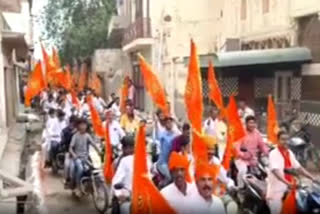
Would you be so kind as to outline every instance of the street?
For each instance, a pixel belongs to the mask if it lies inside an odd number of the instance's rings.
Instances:
[[[61,176],[62,171],[59,172],[59,175],[55,175],[51,172],[51,168],[46,169],[40,168],[40,173],[35,173],[37,177],[34,183],[35,188],[40,189],[38,196],[43,203],[40,202],[40,213],[53,214],[59,213],[64,214],[71,214],[75,213],[82,214],[93,213],[97,213],[90,196],[84,197],[80,199],[73,197],[71,190],[65,190],[63,184],[63,179],[62,174]],[[40,136],[41,132],[35,135],[30,134],[31,139],[30,139],[33,144],[34,148],[40,148],[41,139]],[[38,151],[35,151],[32,155],[32,160],[37,163],[32,163],[33,171],[36,171],[40,163],[39,162],[41,158],[36,158],[34,157],[42,154]]]

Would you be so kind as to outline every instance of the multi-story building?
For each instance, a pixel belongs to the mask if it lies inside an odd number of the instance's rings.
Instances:
[[[110,34],[110,38],[118,38],[122,43],[122,51],[128,56],[130,67],[124,69],[133,79],[136,89],[136,96],[135,100],[136,106],[147,111],[152,110],[152,104],[149,99],[145,94],[142,78],[137,61],[137,57],[136,53],[140,52],[152,66],[164,85],[169,99],[179,117],[183,115],[183,97],[187,68],[183,59],[189,55],[190,50],[190,39],[193,38],[197,44],[199,54],[206,54],[215,52],[217,48],[218,31],[221,17],[222,1],[202,0],[203,1],[183,0],[168,0],[162,1],[140,0],[124,0],[118,2],[118,15],[114,17],[111,23]]]

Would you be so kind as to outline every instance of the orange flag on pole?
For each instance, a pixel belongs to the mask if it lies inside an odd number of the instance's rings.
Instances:
[[[46,89],[46,84],[44,79],[41,67],[41,62],[38,62],[35,67],[33,72],[30,75],[28,81],[27,88],[25,96],[25,106],[30,106],[32,98],[39,94],[45,87]]]
[[[204,136],[199,133],[195,131],[193,131],[192,134],[192,147],[193,155],[195,162],[199,162],[208,163],[208,147],[205,141],[205,136]]]
[[[105,150],[104,175],[106,182],[109,186],[112,182],[112,179],[114,175],[114,170],[112,162],[112,147],[110,138],[109,127],[109,123],[106,124],[105,137]]]
[[[82,64],[81,67],[80,74],[78,82],[78,92],[83,91],[86,85],[87,81],[87,69],[85,64]]]
[[[157,77],[152,71],[151,67],[139,53],[138,57],[139,57],[140,68],[144,78],[144,85],[147,91],[151,97],[153,101],[157,106],[157,107],[161,109],[163,113],[167,116],[171,113],[169,113],[169,108],[167,103],[166,96],[165,92],[160,82]]]
[[[80,102],[75,91],[73,90],[71,90],[72,103],[75,107],[78,111],[80,108]]]
[[[103,129],[102,122],[100,118],[99,114],[93,104],[93,101],[91,96],[88,96],[87,99],[88,99],[88,103],[90,111],[91,118],[92,124],[94,130],[96,135],[102,138],[105,137],[105,134]]]
[[[197,51],[195,43],[191,39],[191,50],[190,57],[188,74],[185,92],[185,97],[184,95],[185,101],[187,114],[191,124],[192,124],[193,129],[201,134],[202,124],[203,102],[202,89],[201,76],[198,61]]]
[[[229,104],[226,111],[228,124],[228,128],[227,143],[223,159],[222,164],[226,170],[228,170],[230,166],[230,161],[235,151],[234,150],[234,142],[238,141],[239,140],[245,136],[245,131],[238,113],[237,105],[234,96],[230,96],[229,100]]]
[[[176,212],[170,206],[157,189],[152,182],[148,177],[147,158],[146,146],[145,139],[145,127],[140,125],[136,138],[135,152],[134,156],[133,173],[133,183],[132,187],[133,189],[132,193],[131,210],[131,214],[141,214],[139,213],[148,214],[162,214],[164,213],[169,214],[173,214]]]
[[[129,89],[128,84],[129,78],[130,77],[126,76],[123,81],[121,88],[121,92],[119,93],[121,93],[120,104],[120,109],[121,113],[124,113],[125,111],[125,105],[127,98],[128,100],[129,93]]]
[[[208,75],[209,96],[210,98],[220,110],[222,110],[224,106],[223,104],[223,100],[220,88],[219,87],[218,83],[215,76],[215,72],[214,70],[213,63],[210,60],[209,64]]]
[[[271,95],[269,95],[268,98],[267,116],[267,132],[268,140],[275,144],[277,143],[277,133],[279,129],[277,119],[277,115],[275,105],[272,99]]]
[[[89,88],[93,90],[96,94],[100,96],[102,93],[101,83],[99,78],[96,72],[93,72],[89,81],[89,85],[88,83]]]

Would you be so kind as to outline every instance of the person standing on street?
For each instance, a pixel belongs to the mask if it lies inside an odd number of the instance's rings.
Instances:
[[[245,125],[246,118],[249,116],[255,116],[254,110],[250,108],[247,104],[245,99],[241,98],[240,98],[238,102],[238,106],[239,108],[238,112],[240,117],[243,124]]]
[[[168,116],[165,120],[165,131],[161,134],[160,139],[160,152],[159,159],[157,163],[157,167],[160,173],[164,176],[164,180],[161,182],[160,186],[165,186],[171,182],[171,177],[170,172],[168,166],[168,161],[170,154],[172,150],[172,146],[173,140],[177,135],[178,134],[173,131],[173,118],[169,117]]]

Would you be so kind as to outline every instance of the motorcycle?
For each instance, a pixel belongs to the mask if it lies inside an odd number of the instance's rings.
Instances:
[[[123,190],[127,191],[127,193],[128,197],[124,198],[125,199],[121,201],[114,195],[112,199],[112,207],[111,214],[121,214],[121,210],[126,213],[126,209],[127,211],[128,207],[130,211],[131,193],[131,191],[126,188],[125,187],[122,183],[118,183],[120,184],[115,184],[114,187],[115,190]],[[121,208],[122,205],[126,205],[124,206]]]
[[[101,157],[95,153],[94,152],[90,152],[90,161],[84,161],[83,164],[84,168],[84,172],[81,178],[80,182],[80,186],[78,187],[82,195],[86,196],[91,195],[92,197],[93,202],[96,209],[99,213],[104,213],[107,211],[108,207],[109,198],[108,194],[109,192],[104,179],[102,168],[102,164]]]
[[[295,169],[285,169],[285,173],[288,174],[292,175],[296,178],[298,182],[296,194],[296,198],[298,213],[301,214],[316,214],[320,213],[320,183],[318,182],[314,182],[310,185],[305,184],[299,179],[298,174]]]
[[[66,150],[62,144],[56,141],[52,141],[51,144],[51,156],[50,158],[52,171],[54,175],[58,174],[59,169],[60,170],[63,170],[64,168],[65,154]]]
[[[308,130],[309,125],[303,125],[300,130],[295,133],[294,133],[289,141],[289,146],[290,150],[294,153],[298,161],[299,161],[305,168],[310,160],[314,165],[316,169],[318,169],[320,165],[319,166],[320,156],[319,152],[316,148],[311,140],[311,135],[309,131]]]
[[[265,198],[266,192],[266,185],[267,187],[266,180],[267,175],[268,159],[265,157],[259,156],[258,163],[256,167],[249,167],[247,176],[246,174],[243,179],[244,183],[244,188],[238,191],[236,200],[238,203],[242,214],[256,214],[254,213],[269,214],[270,212]]]

